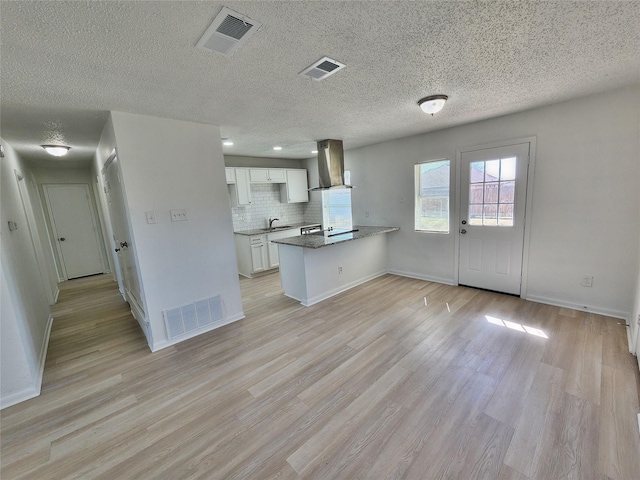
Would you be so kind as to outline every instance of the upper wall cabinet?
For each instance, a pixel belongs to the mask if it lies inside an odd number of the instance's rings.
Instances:
[[[227,167],[225,168],[226,182],[228,184],[232,184],[236,183],[236,178],[235,169],[231,167]]]
[[[249,179],[249,169],[245,168],[235,168],[235,183],[229,184],[228,188],[229,188],[231,204],[234,207],[251,205],[251,195]],[[228,180],[228,173],[227,178]]]
[[[285,169],[272,169],[254,168],[250,168],[250,179],[251,183],[286,183],[286,173]]]
[[[286,183],[280,186],[281,194],[281,203],[293,203],[308,202],[309,200],[307,174],[306,169],[286,169]]]

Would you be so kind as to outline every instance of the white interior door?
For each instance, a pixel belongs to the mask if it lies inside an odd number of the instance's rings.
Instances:
[[[461,180],[459,270],[459,284],[519,295],[521,290],[526,195],[529,154],[529,143],[465,152],[461,154]]]
[[[116,262],[119,268],[127,301],[134,300],[139,309],[143,308],[141,283],[139,279],[135,256],[125,203],[124,190],[122,185],[117,156],[107,166],[104,172],[105,187],[115,244]]]
[[[49,212],[54,239],[64,276],[71,279],[96,274],[104,272],[96,220],[91,205],[88,184],[65,184],[63,185],[44,185],[45,196]]]

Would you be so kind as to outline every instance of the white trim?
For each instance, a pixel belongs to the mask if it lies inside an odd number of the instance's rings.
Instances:
[[[415,272],[411,272],[400,270],[391,269],[386,271],[387,273],[399,276],[421,280],[426,281],[448,285],[456,285],[453,280],[449,278],[430,276]]]
[[[496,148],[529,143],[529,158],[527,174],[527,181],[525,207],[525,220],[523,240],[523,245],[520,298],[527,299],[528,275],[531,229],[531,219],[532,215],[535,166],[537,136],[524,137],[510,140],[499,141],[456,149],[456,196],[457,200],[456,213],[456,228],[453,232],[455,237],[454,248],[454,285],[459,285],[459,251],[460,247],[459,218],[459,211],[461,207],[461,194],[462,190],[460,185],[461,177],[460,173],[461,167],[461,155],[466,152]]]
[[[306,302],[296,298],[293,299],[300,301],[303,306],[307,307],[339,294],[345,291],[362,284],[379,277],[387,273],[387,270],[381,270],[343,285],[337,288],[325,291],[320,294],[310,298]]]
[[[51,314],[47,320],[47,324],[45,334],[41,348],[40,354],[38,362],[38,369],[34,383],[39,396],[41,388],[44,372],[46,359],[49,343],[54,318]]]
[[[167,340],[161,341],[150,345],[151,351],[154,352],[168,347],[216,329],[245,318],[243,311],[226,318],[202,329],[196,330],[172,339],[171,341]]]
[[[44,371],[50,336],[54,318],[50,315],[47,321],[47,325],[38,361],[38,368],[35,373],[36,375],[31,386],[20,391],[7,396],[3,396],[0,400],[0,410],[17,404],[36,397],[40,395]]]
[[[27,185],[27,181],[21,173],[14,169],[15,176],[19,195],[26,220],[27,228],[31,242],[32,247],[47,300],[50,305],[54,305],[56,301],[55,296],[50,284],[40,235],[34,213],[34,209],[32,204]]]
[[[577,304],[564,300],[534,295],[528,295],[525,300],[561,307],[568,308],[574,310],[587,312],[611,317],[621,319],[627,322],[631,313],[622,311],[605,308],[601,308],[596,306],[588,306]]]
[[[3,396],[0,400],[1,402],[0,409],[4,409],[25,401],[39,396],[40,392],[38,388],[37,390],[33,385],[30,387],[25,389],[7,396]]]

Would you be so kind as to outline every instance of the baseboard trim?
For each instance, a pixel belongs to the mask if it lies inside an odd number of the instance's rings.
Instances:
[[[49,315],[46,328],[45,333],[38,360],[37,370],[31,386],[1,399],[0,409],[6,408],[36,397],[40,395],[47,353],[54,317]]]
[[[586,312],[621,319],[628,323],[628,321],[630,314],[629,312],[620,311],[606,308],[602,308],[595,306],[586,306],[558,299],[548,297],[533,295],[528,295],[524,298],[529,301],[567,308],[574,310]]]
[[[46,359],[50,337],[54,319],[54,318],[51,314],[48,319],[44,338],[39,357],[38,366],[38,371],[36,372],[36,376],[34,386],[37,391],[37,395],[39,395],[41,388],[44,372]]]
[[[321,294],[311,298],[307,299],[307,302],[303,301],[299,302],[304,306],[307,307],[334,296],[344,292],[350,289],[374,279],[386,274],[388,271],[382,270],[383,271],[376,272],[363,278],[358,279],[354,281],[334,289],[325,292]]]
[[[54,295],[54,305],[57,304],[60,292],[60,290],[56,284]]]
[[[18,392],[12,394],[1,399],[0,410],[4,409],[23,402],[36,397],[40,396],[40,390],[35,388],[35,386],[31,386],[31,387]]]
[[[450,279],[425,275],[419,273],[393,269],[388,269],[387,273],[399,276],[432,282],[444,284],[449,285],[455,285],[454,280]]]
[[[152,352],[155,352],[160,350],[182,342],[189,339],[211,331],[245,318],[245,314],[241,311],[209,326],[203,329],[196,330],[170,340],[166,340],[155,343],[150,347]]]

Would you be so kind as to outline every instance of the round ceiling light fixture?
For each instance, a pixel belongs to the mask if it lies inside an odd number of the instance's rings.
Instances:
[[[445,103],[448,99],[447,95],[440,94],[436,95],[432,95],[424,98],[418,101],[418,104],[424,112],[433,115],[438,112],[444,107]]]
[[[41,145],[44,150],[51,155],[58,157],[63,156],[65,156],[69,151],[71,147],[67,146],[57,145]]]

